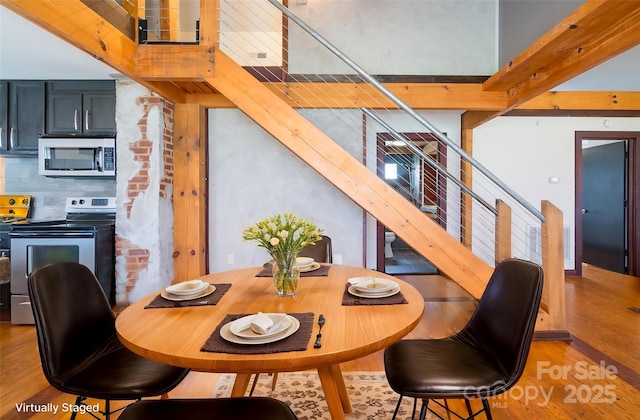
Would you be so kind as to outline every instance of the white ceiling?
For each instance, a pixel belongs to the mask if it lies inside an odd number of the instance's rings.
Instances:
[[[116,71],[105,64],[54,36],[4,7],[0,7],[0,79],[17,80],[44,80],[67,79],[75,80],[88,79],[110,79],[117,75]],[[575,90],[640,91],[640,45],[561,85],[555,90]]]
[[[17,80],[44,80],[67,79],[75,80],[90,79],[110,79],[109,74],[116,74],[115,70],[87,54],[28,21],[4,7],[0,7],[0,79]]]

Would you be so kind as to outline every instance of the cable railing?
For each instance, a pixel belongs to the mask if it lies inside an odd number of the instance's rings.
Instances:
[[[220,49],[287,99],[291,105],[343,148],[378,175],[455,238],[470,247],[475,254],[492,266],[495,262],[498,248],[508,241],[512,256],[540,261],[541,225],[545,219],[543,214],[462,149],[455,137],[459,134],[459,115],[457,123],[446,122],[453,131],[447,135],[428,120],[433,112],[413,110],[320,34],[307,25],[276,0],[260,0],[244,1],[220,0]],[[345,72],[341,74],[296,74],[289,71],[291,60],[304,60],[301,55],[310,53],[291,48],[287,37],[295,37],[298,45],[311,45],[328,50],[344,64]],[[507,238],[498,231],[498,220],[506,220],[500,215],[506,207],[509,213],[510,226]],[[468,170],[464,162],[470,163],[472,169]]]
[[[122,6],[137,18],[138,36],[138,43],[143,44],[159,43],[172,44],[197,44],[199,37],[199,18],[200,0],[169,1],[159,0],[119,0]]]

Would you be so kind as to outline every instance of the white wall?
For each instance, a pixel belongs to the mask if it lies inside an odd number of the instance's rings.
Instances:
[[[209,263],[211,272],[261,265],[269,259],[268,254],[253,242],[242,241],[242,230],[260,220],[273,214],[287,211],[314,222],[332,238],[334,262],[360,266],[363,259],[363,211],[348,198],[237,109],[218,109],[209,111]],[[228,254],[233,254],[234,265],[228,264]]]
[[[607,118],[611,123],[610,127],[604,127],[604,118],[532,117],[500,117],[489,122],[474,130],[473,141],[473,156],[520,195],[539,209],[541,200],[548,200],[563,211],[564,225],[570,227],[571,237],[571,260],[565,263],[565,269],[574,269],[573,258],[575,251],[574,235],[575,231],[575,131],[640,131],[640,118]],[[556,185],[549,182],[550,177],[560,178]]]
[[[454,0],[433,0],[411,1],[385,0],[372,1],[358,0],[309,0],[306,4],[298,5],[293,1],[289,1],[291,11],[370,74],[479,75],[491,75],[497,70],[496,31],[496,11],[497,5],[496,1]],[[293,74],[328,74],[355,73],[293,23],[289,27],[289,71]]]

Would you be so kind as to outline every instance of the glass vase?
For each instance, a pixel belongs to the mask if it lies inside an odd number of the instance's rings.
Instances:
[[[295,295],[299,284],[300,275],[300,271],[296,261],[297,253],[286,253],[282,255],[272,255],[273,259],[272,272],[274,286],[278,295],[281,296],[291,296]]]

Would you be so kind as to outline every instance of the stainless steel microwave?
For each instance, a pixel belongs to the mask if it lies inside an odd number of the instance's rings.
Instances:
[[[115,177],[116,167],[115,138],[38,138],[38,162],[40,175],[57,177],[61,176],[92,177]]]

